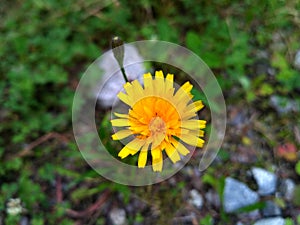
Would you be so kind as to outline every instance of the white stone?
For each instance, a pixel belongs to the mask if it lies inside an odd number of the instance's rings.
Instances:
[[[197,190],[193,189],[190,191],[190,195],[191,199],[190,197],[189,202],[195,206],[199,209],[201,209],[203,205],[203,198],[202,196]]]
[[[276,191],[277,179],[276,175],[275,174],[261,168],[256,168],[256,167],[251,170],[259,188],[258,193],[263,196],[272,194]]]
[[[124,209],[114,208],[116,209],[114,209],[109,213],[109,217],[113,225],[125,225],[126,223],[126,213]]]
[[[254,223],[254,225],[285,225],[285,220],[283,218],[279,217],[273,217],[275,218],[262,219]]]
[[[224,203],[223,201],[225,211],[228,212],[233,212],[243,207],[254,204],[254,203],[258,202],[259,198],[258,194],[254,191],[250,189],[247,185],[239,181],[229,177],[225,179],[224,198]]]
[[[300,50],[298,50],[295,56],[294,62],[294,66],[299,70],[300,70]]]

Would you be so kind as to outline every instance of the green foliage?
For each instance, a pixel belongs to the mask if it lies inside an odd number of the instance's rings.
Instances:
[[[5,224],[9,225],[13,225],[18,224],[18,221],[20,221],[21,217],[20,215],[8,215],[5,219]]]
[[[299,160],[296,164],[295,169],[296,173],[300,176],[300,162]]]
[[[239,209],[238,211],[237,209],[237,213],[245,213],[260,209],[260,210],[264,208],[265,206],[265,202],[259,202],[255,203],[251,205],[249,205]]]
[[[213,222],[213,218],[209,215],[207,215],[199,221],[199,224],[202,225],[213,225],[214,223]]]
[[[274,52],[273,55],[272,60],[272,64],[274,67],[279,69],[279,71],[276,77],[276,78],[280,83],[283,90],[283,91],[288,92],[300,87],[300,73],[293,69],[287,61],[285,57],[281,54],[277,52]]]
[[[294,196],[293,201],[293,202],[296,206],[300,206],[300,185],[297,185],[295,188],[293,195]]]
[[[222,0],[211,3],[207,1],[196,2],[192,0],[178,1],[164,1],[163,8],[160,1],[145,0],[137,2],[125,0],[115,1],[77,0],[51,1],[29,0],[24,2],[12,1],[0,1],[0,106],[0,211],[5,212],[5,203],[11,198],[17,197],[22,200],[33,225],[48,224],[71,224],[75,222],[66,216],[66,208],[81,208],[91,203],[96,195],[108,189],[115,193],[120,193],[125,203],[129,203],[131,192],[129,187],[105,181],[99,182],[99,175],[86,165],[81,156],[72,137],[71,114],[72,101],[76,85],[87,66],[109,47],[109,41],[112,36],[119,35],[127,42],[146,39],[155,39],[173,42],[185,46],[202,58],[215,74],[229,102],[233,99],[244,99],[251,103],[275,94],[285,100],[299,97],[300,74],[293,66],[294,55],[300,47],[298,33],[299,21],[295,13],[300,10],[300,4],[296,0],[287,1],[234,1]],[[98,127],[101,140],[115,158],[122,144],[111,141],[111,131],[110,116],[107,111],[101,111],[101,121]],[[202,177],[203,183],[211,185],[222,197],[224,186],[224,176],[216,176],[216,170],[208,170]],[[257,74],[254,69],[257,62],[263,61],[258,55],[258,51],[266,51],[270,56],[264,62],[275,71],[272,76],[266,73]],[[28,154],[20,156],[20,153],[42,136],[50,133],[58,133],[65,137],[69,143],[65,143],[58,138],[50,139],[30,149]],[[209,105],[203,93],[194,88],[192,92],[194,99],[201,99],[210,109],[218,111],[218,105],[213,102]],[[58,179],[62,180],[63,203],[54,202]],[[168,192],[172,198],[178,195],[187,182],[178,182],[177,187]],[[18,224],[20,217],[5,216],[4,220],[5,224]],[[219,157],[224,161],[230,160],[226,150],[220,150]],[[199,222],[204,225],[212,224],[212,218],[208,215]],[[137,213],[134,218],[135,222],[143,223],[144,219],[142,214]],[[136,165],[137,160],[136,156],[123,162]],[[221,208],[221,222],[229,220]],[[300,175],[300,166],[298,162],[294,170]],[[97,224],[106,224],[105,219],[99,218]],[[294,205],[300,205],[300,199],[294,198]],[[297,187],[295,196],[299,196]],[[153,68],[149,63],[147,69]]]
[[[292,219],[290,218],[286,218],[285,221],[285,225],[294,225],[294,223]]]

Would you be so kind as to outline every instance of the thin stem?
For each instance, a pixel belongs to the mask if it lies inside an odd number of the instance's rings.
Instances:
[[[114,56],[118,63],[122,73],[123,77],[126,82],[128,82],[128,77],[127,79],[126,73],[123,66],[124,54],[125,49],[124,48],[124,44],[121,38],[117,36],[116,36],[112,38],[111,46],[113,53]]]
[[[125,81],[125,82],[129,82],[125,72],[124,68],[120,66],[123,77]]]

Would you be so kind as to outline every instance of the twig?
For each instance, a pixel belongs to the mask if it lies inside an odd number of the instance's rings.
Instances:
[[[99,197],[97,201],[88,208],[86,210],[82,211],[76,211],[71,209],[67,209],[66,212],[66,214],[70,217],[79,219],[80,218],[85,218],[91,215],[92,214],[101,207],[104,203],[109,197],[111,194],[110,190],[107,190]]]
[[[63,199],[62,187],[62,183],[61,178],[59,175],[56,179],[56,203],[61,203]]]
[[[299,145],[300,143],[300,131],[298,127],[296,126],[294,126],[294,130],[295,140],[296,140]]]
[[[21,151],[15,155],[14,155],[8,158],[12,159],[11,158],[23,157],[31,154],[31,150],[45,142],[49,140],[50,139],[58,139],[62,142],[64,143],[68,143],[69,141],[66,137],[60,134],[53,132],[46,134],[42,136],[36,140],[31,143]]]
[[[176,217],[171,220],[175,222],[178,222],[179,221],[183,223],[183,224],[186,223],[190,222],[194,225],[198,225],[198,223],[196,217],[193,215],[189,215],[181,217]]]

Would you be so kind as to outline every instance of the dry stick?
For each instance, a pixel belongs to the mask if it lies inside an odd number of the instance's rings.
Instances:
[[[46,134],[42,136],[36,140],[31,143],[25,148],[20,152],[10,158],[12,158],[23,157],[28,155],[31,154],[31,150],[38,146],[39,145],[49,140],[50,139],[54,138],[58,139],[63,142],[66,143],[69,141],[66,137],[60,134],[53,132]]]
[[[62,186],[62,181],[60,176],[59,175],[56,179],[56,201],[57,203],[61,203],[63,199]]]
[[[76,218],[84,218],[91,215],[94,212],[101,207],[104,203],[109,197],[111,194],[110,190],[107,190],[99,197],[97,201],[88,208],[86,210],[82,211],[76,211],[71,209],[67,209],[66,212],[66,213],[69,217]]]
[[[294,126],[294,130],[295,140],[296,140],[299,145],[300,143],[300,131],[298,127],[296,126]]]

